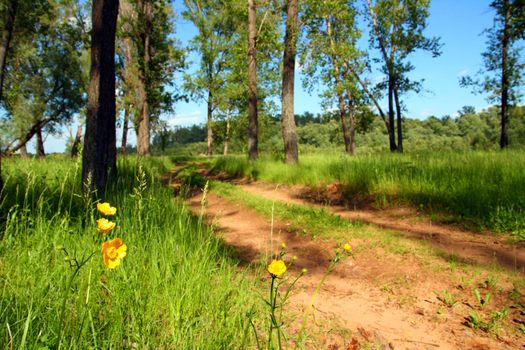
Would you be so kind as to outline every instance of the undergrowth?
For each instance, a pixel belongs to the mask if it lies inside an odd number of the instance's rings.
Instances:
[[[116,185],[108,190],[101,201],[110,201],[117,209],[115,233],[125,239],[128,254],[117,269],[105,269],[99,249],[82,268],[68,290],[68,278],[72,273],[70,263],[64,260],[63,247],[72,255],[85,256],[85,252],[93,247],[93,235],[99,234],[95,228],[95,204],[90,197],[80,193],[80,162],[71,160],[28,160],[10,159],[3,162],[5,185],[1,207],[2,225],[0,244],[0,349],[57,348],[60,333],[62,348],[112,348],[243,349],[254,343],[247,314],[256,319],[259,310],[252,284],[238,268],[229,251],[199,219],[191,216],[180,201],[174,200],[171,192],[156,180],[171,165],[165,157],[142,160],[130,158],[119,163],[119,179]],[[64,309],[64,323],[59,320]]]

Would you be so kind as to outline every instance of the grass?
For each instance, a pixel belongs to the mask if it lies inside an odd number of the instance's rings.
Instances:
[[[497,231],[513,231],[520,239],[525,239],[525,166],[525,153],[516,149],[502,152],[492,152],[392,154],[361,155],[352,157],[331,155],[304,155],[297,166],[287,166],[278,158],[264,157],[255,162],[250,162],[243,157],[237,156],[215,158],[210,165],[212,170],[225,172],[234,175],[275,183],[302,184],[314,187],[321,187],[336,182],[341,184],[344,196],[351,201],[354,198],[366,198],[383,205],[399,202],[409,203],[427,211],[454,214],[453,222],[472,222],[480,228],[487,227]]]
[[[253,284],[237,266],[229,251],[198,218],[192,217],[181,203],[173,198],[171,191],[160,184],[156,179],[170,164],[166,158],[155,158],[146,161],[130,158],[119,163],[119,181],[102,199],[117,207],[117,234],[128,245],[128,251],[120,266],[114,270],[104,269],[94,222],[99,216],[91,199],[79,192],[79,177],[80,163],[68,159],[40,160],[9,159],[3,162],[5,186],[1,207],[3,230],[0,242],[0,349],[45,348],[105,348],[245,349],[255,343],[247,316],[256,317],[259,309]],[[67,290],[68,281],[73,271],[59,246],[65,247],[71,256],[80,260],[93,254]],[[60,347],[57,339],[62,332]],[[61,323],[62,309],[65,317]]]

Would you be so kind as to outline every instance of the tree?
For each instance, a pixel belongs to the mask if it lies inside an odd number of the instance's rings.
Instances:
[[[283,65],[282,90],[282,108],[281,119],[285,158],[286,163],[297,163],[298,159],[297,132],[294,117],[294,89],[295,67],[296,50],[297,40],[299,34],[298,15],[298,0],[287,0],[286,30],[284,42]]]
[[[408,80],[407,74],[414,69],[414,65],[407,61],[408,56],[417,50],[421,50],[431,52],[434,58],[440,54],[441,45],[437,37],[429,38],[424,36],[423,32],[426,27],[426,20],[429,14],[430,0],[376,0],[374,5],[371,0],[367,0],[368,18],[372,28],[370,38],[371,45],[380,51],[381,70],[387,80],[379,84],[379,88],[386,89],[388,98],[388,127],[390,150],[403,152],[403,144],[402,111],[401,94],[411,90],[419,91],[421,83]],[[396,142],[396,125],[397,127],[397,145]]]
[[[173,38],[174,29],[173,10],[169,1],[165,0],[128,0],[130,4],[122,8],[126,10],[123,17],[122,40],[124,66],[127,73],[123,75],[125,81],[125,88],[124,109],[128,108],[127,116],[134,115],[134,125],[137,136],[137,150],[139,155],[146,156],[150,154],[150,140],[152,124],[158,122],[161,112],[172,110],[173,102],[181,97],[175,88],[173,75],[184,66],[184,52],[178,48],[178,44]],[[173,88],[168,90],[168,85]]]
[[[510,107],[517,104],[521,98],[520,88],[524,85],[523,73],[525,65],[520,56],[519,40],[525,37],[523,30],[525,2],[521,0],[493,0],[490,5],[496,11],[493,27],[487,30],[487,50],[483,54],[485,70],[477,73],[480,78],[476,79],[469,76],[461,77],[460,85],[474,87],[474,93],[485,92],[491,93],[488,97],[488,102],[499,104],[500,108],[500,148],[505,149],[509,143],[508,135],[509,113]]]
[[[198,28],[198,33],[192,40],[190,46],[192,50],[200,54],[200,69],[196,72],[185,76],[187,90],[199,99],[205,100],[207,104],[207,154],[211,155],[213,151],[213,114],[218,106],[218,99],[225,82],[225,74],[228,69],[228,64],[231,60],[230,51],[233,43],[235,28],[232,13],[231,2],[210,0],[184,0],[187,10],[182,14]]]
[[[258,157],[258,114],[257,77],[257,40],[256,13],[255,0],[248,0],[248,112],[249,118],[248,137],[248,156],[250,160],[256,160]]]
[[[39,136],[45,128],[48,133],[57,133],[60,126],[71,121],[73,117],[84,103],[85,83],[82,63],[80,58],[83,47],[82,31],[77,21],[71,21],[76,2],[66,0],[59,2],[53,2],[49,4],[50,8],[39,16],[39,25],[31,31],[27,30],[23,35],[17,36],[13,46],[13,54],[9,61],[5,79],[8,88],[4,93],[4,105],[9,117],[3,124],[4,131],[8,129],[3,138],[11,140],[4,150],[14,152],[23,147],[35,135]]]
[[[361,98],[361,93],[357,88],[355,75],[362,71],[361,57],[362,53],[357,49],[356,44],[360,35],[355,22],[355,18],[357,14],[353,1],[333,0],[320,2],[318,1],[310,0],[306,2],[304,18],[307,40],[306,45],[302,53],[302,60],[306,77],[305,84],[310,88],[316,85],[319,78],[323,81],[327,88],[323,95],[330,105],[335,96],[338,108],[346,153],[353,154],[355,148],[356,120],[355,110]]]
[[[115,99],[115,39],[119,0],[93,0],[92,11],[91,56],[90,81],[88,93],[86,128],[84,140],[82,178],[84,189],[89,190],[94,189],[98,191],[99,195],[104,192],[106,186],[111,180],[116,178],[116,122]]]

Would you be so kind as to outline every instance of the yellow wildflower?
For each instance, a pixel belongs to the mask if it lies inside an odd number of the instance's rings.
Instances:
[[[106,234],[114,228],[115,228],[115,223],[103,218],[97,220],[97,230],[102,233],[105,234]]]
[[[97,208],[103,215],[107,215],[110,216],[115,215],[117,210],[115,207],[111,207],[109,203],[107,202],[103,202],[105,203],[97,203]]]
[[[284,261],[280,260],[276,260],[274,259],[269,265],[267,269],[270,274],[274,277],[278,277],[282,275],[286,272],[287,269],[285,264]]]
[[[343,247],[343,248],[346,252],[350,252],[352,248],[351,248],[350,244],[346,243],[345,243]]]
[[[306,274],[308,271],[308,269],[307,268],[303,268],[301,271],[302,274]]]
[[[286,250],[287,246],[285,242],[282,242],[281,245],[281,249]]]
[[[103,260],[106,267],[112,269],[116,267],[120,264],[120,260],[126,256],[127,246],[123,242],[121,238],[115,238],[115,239],[102,243],[102,250]]]

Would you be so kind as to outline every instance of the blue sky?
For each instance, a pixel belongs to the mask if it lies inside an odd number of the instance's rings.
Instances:
[[[490,0],[432,0],[426,35],[430,36],[439,36],[443,45],[441,57],[433,58],[427,53],[416,53],[410,58],[415,68],[411,75],[412,79],[424,79],[424,92],[417,94],[411,93],[402,97],[407,109],[406,116],[414,118],[425,118],[431,115],[440,117],[447,114],[454,115],[462,106],[471,105],[479,109],[486,108],[488,104],[483,96],[475,96],[469,89],[461,88],[458,83],[460,75],[475,74],[482,66],[481,54],[485,49],[485,37],[482,31],[492,26],[493,13],[489,7]],[[180,102],[175,105],[175,112],[163,117],[172,125],[187,125],[203,123],[205,119],[206,107],[203,102],[191,101],[190,103]],[[302,78],[300,72],[296,76],[295,110],[298,115],[308,110],[313,113],[322,112],[321,102],[316,91],[309,95],[302,87]],[[192,24],[179,17],[177,23],[177,37],[184,45],[195,35],[196,31]],[[67,130],[62,137],[49,137],[46,141],[46,152],[62,152],[67,138]],[[181,0],[174,0],[175,10],[179,15],[184,7]],[[188,60],[198,63],[198,57],[192,54]],[[134,142],[134,131],[130,131],[130,141]],[[373,73],[368,77],[373,79],[378,77],[378,73]],[[34,141],[30,146],[30,150],[34,149]]]

